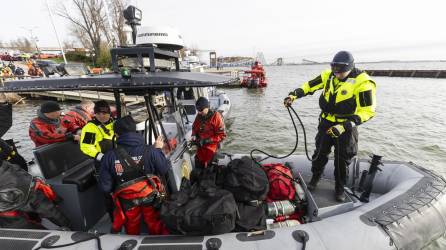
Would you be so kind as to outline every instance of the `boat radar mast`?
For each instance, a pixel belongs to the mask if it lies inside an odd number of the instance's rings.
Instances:
[[[137,26],[141,25],[142,13],[142,11],[134,6],[130,5],[123,11],[124,18],[126,19],[126,24],[131,26],[132,30],[132,38],[133,44],[136,44]]]

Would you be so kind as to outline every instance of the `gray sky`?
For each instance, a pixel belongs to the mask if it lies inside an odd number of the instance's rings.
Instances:
[[[303,58],[319,61],[329,61],[337,50],[351,50],[358,61],[395,60],[446,60],[446,33],[443,26],[446,22],[446,1],[440,0],[415,1],[409,0],[285,0],[259,0],[255,1],[231,0],[218,1],[206,0],[132,0],[143,12],[143,25],[167,25],[176,28],[183,35],[186,45],[204,49],[215,49],[218,55],[225,56],[239,55],[244,56],[252,56],[260,50],[269,62],[278,57],[283,57],[287,61],[299,61]],[[7,41],[22,36],[29,36],[29,32],[20,27],[30,28],[37,26],[33,31],[38,38],[40,46],[57,46],[57,41],[52,28],[44,0],[14,0],[8,11],[2,11],[3,25],[0,40]],[[56,26],[63,41],[72,39],[66,32],[66,23],[62,18],[55,16]],[[48,0],[52,7],[59,2],[70,2],[70,0]]]

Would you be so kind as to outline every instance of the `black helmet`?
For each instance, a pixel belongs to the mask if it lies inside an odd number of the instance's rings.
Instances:
[[[339,73],[346,72],[353,69],[354,67],[354,59],[351,53],[347,51],[341,51],[337,53],[336,54],[330,64],[333,73]]]

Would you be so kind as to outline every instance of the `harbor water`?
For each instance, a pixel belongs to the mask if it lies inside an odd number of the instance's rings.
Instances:
[[[445,113],[446,93],[446,79],[374,77],[377,87],[377,109],[376,116],[371,120],[359,126],[359,158],[367,158],[371,154],[382,155],[384,160],[410,161],[446,176],[446,117]],[[234,121],[228,129],[228,137],[224,144],[223,151],[233,153],[249,153],[252,149],[257,148],[275,154],[286,154],[292,150],[296,139],[294,130],[290,118],[286,109],[283,105],[283,99],[289,92],[320,73],[328,65],[295,65],[291,66],[267,66],[266,69],[269,86],[264,89],[225,89],[232,102],[233,107],[231,115]],[[40,103],[36,101],[28,101],[26,105],[14,105],[13,122],[13,127],[4,137],[19,140],[20,151],[27,160],[31,160],[33,144],[30,140],[28,134],[29,121],[36,115],[36,109]],[[314,149],[314,139],[320,110],[318,105],[319,91],[312,96],[296,100],[293,106],[303,121],[307,134],[308,147],[310,155]],[[446,69],[446,62],[429,63],[419,62],[409,64],[403,63],[360,64],[357,68],[384,69]],[[303,135],[302,130],[299,125],[299,144],[296,154],[304,154]],[[63,107],[67,108],[74,103],[66,103]]]

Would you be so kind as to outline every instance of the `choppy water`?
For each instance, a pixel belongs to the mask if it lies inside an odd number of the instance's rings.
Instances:
[[[377,113],[374,118],[359,127],[359,157],[367,157],[372,153],[383,155],[384,159],[410,161],[442,173],[446,176],[446,118],[445,114],[446,98],[446,79],[429,79],[374,77],[377,84]],[[284,154],[292,150],[295,140],[294,130],[287,111],[282,105],[283,99],[290,91],[320,73],[326,66],[320,65],[309,65],[305,66],[266,67],[269,85],[265,90],[247,89],[229,89],[225,91],[230,97],[234,106],[233,115],[235,120],[231,127],[225,150],[233,152],[243,152],[247,153],[253,148],[257,148],[278,154]],[[293,105],[305,125],[311,154],[314,149],[314,137],[316,133],[317,121],[320,110],[318,106],[319,91],[316,94],[297,100]],[[428,67],[423,63],[408,65],[401,63],[399,67],[392,64],[359,65],[360,68],[403,69],[445,68],[445,63],[436,64]],[[298,153],[304,153],[303,140],[298,145]],[[300,139],[302,134],[300,129]]]
[[[376,117],[359,127],[359,157],[367,157],[372,153],[383,155],[384,159],[391,160],[410,161],[446,175],[446,142],[444,138],[446,134],[446,119],[445,115],[446,95],[446,79],[389,78],[385,77],[374,77],[377,84],[377,96],[378,104]],[[298,66],[266,67],[269,85],[266,89],[259,90],[253,89],[225,89],[232,101],[233,109],[231,114],[235,119],[230,128],[224,150],[230,152],[249,153],[254,147],[277,154],[286,154],[293,148],[295,140],[294,130],[288,114],[282,103],[288,92],[320,73],[326,66],[322,65],[303,65]],[[28,104],[14,106],[14,126],[4,138],[13,138],[20,141],[20,151],[29,160],[32,156],[33,143],[29,140],[28,133],[29,122],[34,116],[39,102],[28,102]],[[319,111],[318,100],[320,93],[295,101],[294,107],[303,121],[306,128],[310,155],[314,147],[314,139]],[[360,64],[359,68],[388,69],[446,69],[446,62],[438,63],[424,63]],[[298,155],[303,153],[303,139],[298,146]]]

